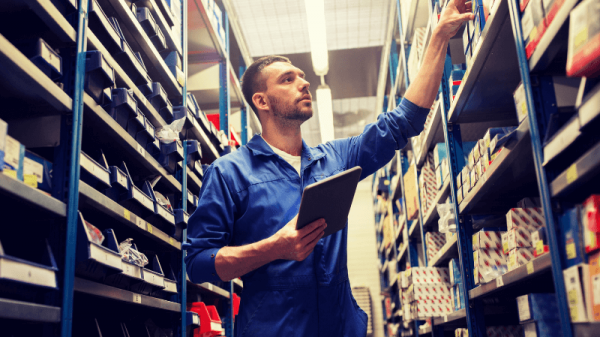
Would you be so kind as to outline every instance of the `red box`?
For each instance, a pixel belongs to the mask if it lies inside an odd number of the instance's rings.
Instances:
[[[600,248],[600,214],[599,210],[600,202],[600,195],[591,195],[584,203],[582,209],[582,217],[581,217],[584,235],[585,249],[588,254]]]

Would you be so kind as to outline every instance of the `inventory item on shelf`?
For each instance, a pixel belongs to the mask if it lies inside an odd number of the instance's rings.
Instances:
[[[3,173],[10,177],[18,180],[23,182],[23,163],[25,155],[25,146],[11,136],[7,135],[6,134],[4,144],[4,154]]]
[[[86,73],[84,79],[84,89],[96,102],[103,105],[111,102],[103,102],[104,90],[113,86],[115,82],[114,70],[107,62],[105,58],[100,51],[88,51],[85,56],[86,58]],[[112,97],[110,99],[112,102]]]
[[[133,240],[132,238],[128,238],[119,244],[119,248],[123,261],[135,264],[141,267],[145,267],[148,263],[148,259],[147,259],[146,255],[138,251],[132,244]]]
[[[599,41],[600,37],[600,25],[597,20],[600,15],[600,8],[598,0],[585,0],[580,3],[570,12],[567,62],[566,67],[568,76],[582,76],[593,77],[600,74],[600,45]]]
[[[62,58],[55,50],[51,48],[49,44],[41,38],[25,40],[15,42],[14,45],[27,57],[48,77],[53,80],[57,80],[61,78],[63,70],[62,69]]]

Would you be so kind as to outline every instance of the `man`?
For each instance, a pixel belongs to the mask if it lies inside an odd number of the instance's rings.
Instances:
[[[190,248],[186,259],[188,275],[193,282],[212,282],[242,277],[244,288],[239,315],[236,319],[235,336],[366,336],[367,316],[357,305],[352,295],[347,272],[347,228],[321,240],[326,225],[322,218],[296,231],[296,219],[304,187],[355,166],[362,166],[362,178],[367,177],[389,162],[397,150],[405,146],[408,138],[419,134],[439,89],[449,39],[457,32],[463,22],[473,19],[470,2],[463,0],[450,0],[433,32],[421,70],[396,110],[380,115],[375,123],[368,125],[360,136],[334,141],[310,149],[301,138],[300,125],[312,116],[312,97],[302,71],[291,64],[288,59],[276,56],[263,57],[249,67],[243,77],[243,93],[247,101],[258,116],[263,130],[262,135],[255,135],[247,145],[213,163],[206,172],[197,211],[191,216],[189,223]]]

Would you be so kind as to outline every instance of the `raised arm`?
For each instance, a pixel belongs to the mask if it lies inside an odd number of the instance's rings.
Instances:
[[[431,39],[426,51],[422,65],[415,79],[410,85],[405,95],[405,98],[420,107],[429,108],[433,103],[437,95],[443,72],[446,54],[449,41],[457,32],[464,21],[474,20],[474,16],[471,12],[471,2],[463,0],[450,0],[442,12],[439,22],[433,31]]]

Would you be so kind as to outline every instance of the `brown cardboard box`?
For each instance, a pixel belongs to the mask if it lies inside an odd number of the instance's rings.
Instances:
[[[418,215],[418,198],[417,185],[416,168],[414,162],[409,168],[407,173],[403,176],[406,197],[407,213],[407,220],[413,220],[417,219]]]
[[[600,321],[600,252],[596,252],[595,254],[589,256],[589,264],[590,284],[589,286],[591,294],[591,299],[592,315],[591,320],[596,321]]]

